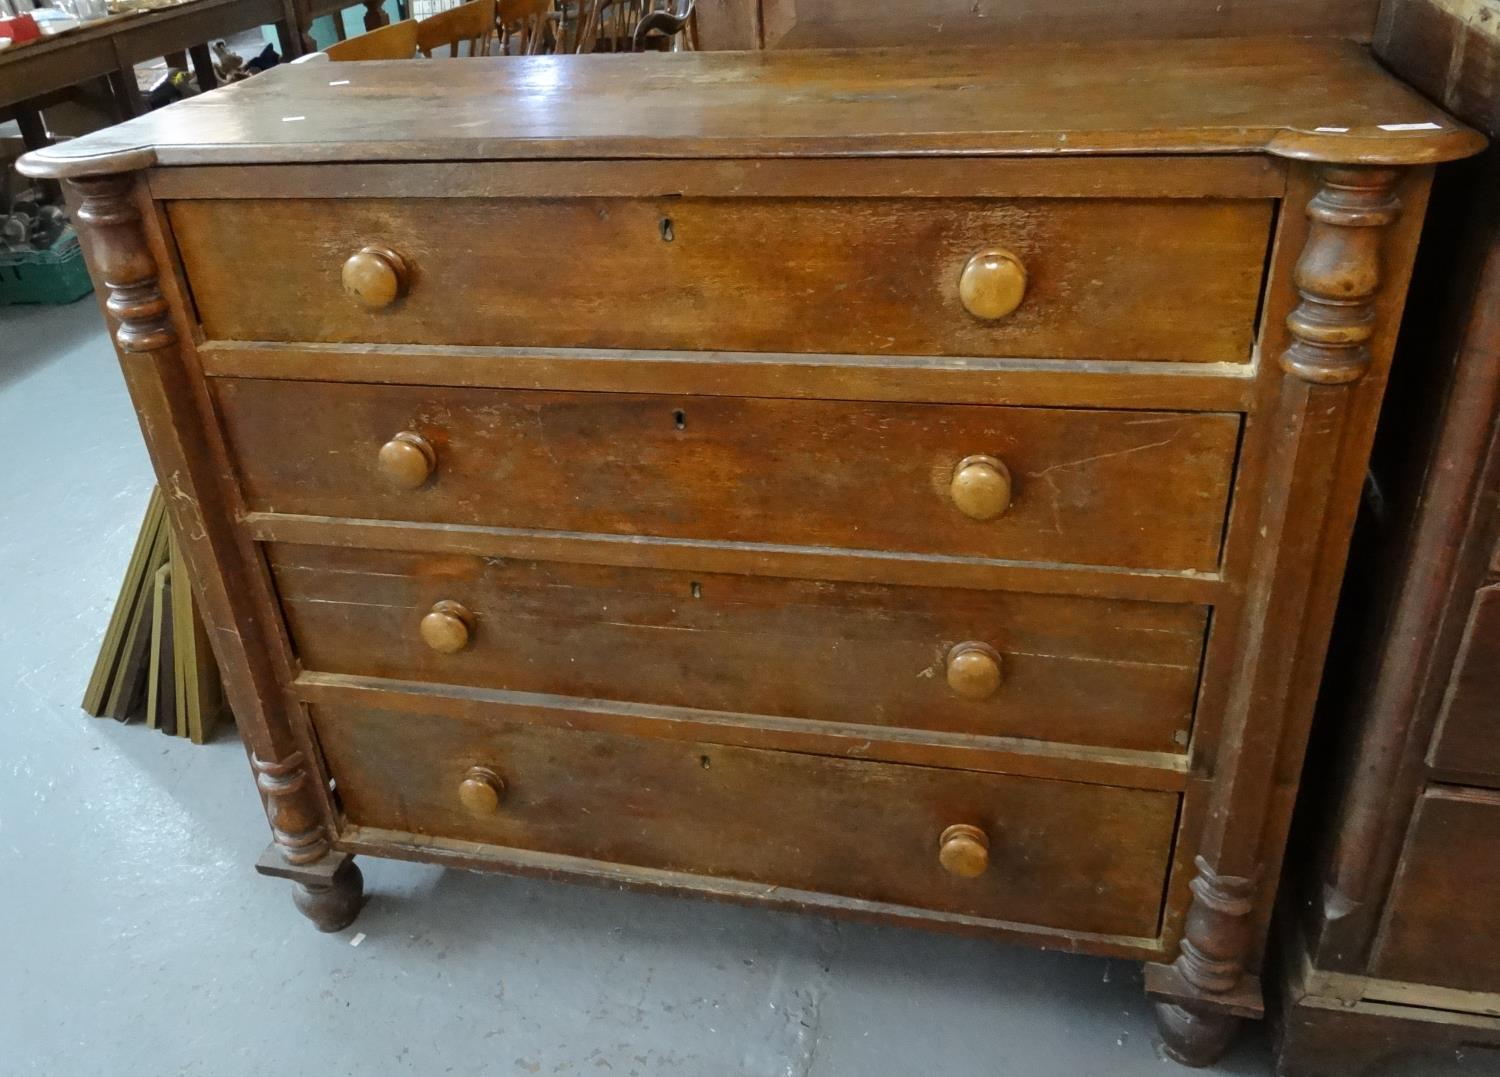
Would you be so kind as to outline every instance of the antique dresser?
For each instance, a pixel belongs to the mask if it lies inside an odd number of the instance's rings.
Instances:
[[[1191,1065],[1215,1058],[1240,1017],[1257,1017],[1267,924],[1347,543],[1435,166],[1483,143],[1382,71],[1358,45],[1250,40],[934,50],[576,57],[292,66],[25,159],[28,173],[67,180],[145,435],[193,568],[275,839],[259,870],[296,881],[297,905],[326,931],[348,925],[360,906],[359,853],[694,893],[974,933],[1143,961],[1168,1050]]]
[[[1278,1024],[1278,1069],[1289,1077],[1337,1077],[1380,1073],[1397,1056],[1418,1067],[1418,1053],[1472,1055],[1473,1072],[1500,1072],[1500,199],[1500,146],[1441,175],[1387,402],[1375,444],[1366,507],[1357,526],[1351,566],[1362,586],[1347,588],[1336,622],[1335,655],[1328,667],[1281,906],[1282,995]],[[1500,134],[1500,25],[1493,20],[1468,25],[1430,0],[1391,3],[1376,43],[1386,62],[1489,134]],[[1493,1054],[1478,1057],[1471,1045],[1487,1045]]]

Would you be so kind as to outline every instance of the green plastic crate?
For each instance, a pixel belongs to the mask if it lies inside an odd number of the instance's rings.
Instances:
[[[68,227],[49,250],[8,254],[0,253],[0,305],[27,304],[63,304],[73,302],[91,293],[93,288],[74,229]]]

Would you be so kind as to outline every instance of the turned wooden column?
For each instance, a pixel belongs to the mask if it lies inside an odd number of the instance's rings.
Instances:
[[[1324,166],[1316,193],[1307,203],[1308,232],[1293,277],[1299,300],[1285,320],[1289,344],[1279,353],[1280,391],[1268,419],[1270,444],[1239,646],[1245,657],[1236,674],[1226,710],[1209,812],[1191,887],[1192,898],[1177,959],[1169,966],[1148,967],[1147,989],[1157,1000],[1157,1017],[1169,1056],[1187,1065],[1208,1065],[1222,1053],[1241,1018],[1261,1015],[1259,980],[1246,972],[1257,937],[1256,915],[1276,882],[1261,860],[1280,752],[1289,725],[1305,718],[1291,713],[1299,667],[1325,650],[1327,627],[1312,606],[1323,543],[1346,538],[1326,534],[1351,404],[1351,389],[1371,368],[1377,297],[1382,285],[1381,246],[1384,230],[1399,218],[1398,170],[1347,166]]]
[[[287,714],[274,703],[284,698],[268,661],[267,629],[255,610],[243,560],[236,545],[218,474],[204,444],[184,440],[183,432],[203,429],[168,302],[160,283],[160,270],[150,244],[142,209],[149,206],[131,173],[69,180],[67,184],[88,258],[102,289],[119,360],[162,488],[173,532],[181,546],[221,673],[228,701],[248,748],[272,832],[274,856],[261,864],[268,874],[290,874],[313,893],[340,872],[346,904],[353,866],[343,854],[332,854],[315,772],[308,766]]]

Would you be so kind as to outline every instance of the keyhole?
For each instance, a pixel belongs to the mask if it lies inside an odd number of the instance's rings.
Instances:
[[[707,755],[702,755],[700,758],[700,766],[704,769],[710,769],[711,765],[711,758]]]
[[[671,217],[663,217],[660,222],[660,234],[663,241],[669,243],[674,241],[674,226]]]
[[[701,584],[697,581],[692,581],[690,585],[690,592],[693,599],[701,599],[702,595],[702,591]]]
[[[686,418],[684,410],[678,409],[673,412],[673,419],[676,430],[685,430]]]

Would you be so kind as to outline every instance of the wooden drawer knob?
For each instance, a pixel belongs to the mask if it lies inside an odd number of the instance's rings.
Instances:
[[[443,600],[436,603],[423,618],[420,625],[420,633],[423,640],[432,650],[445,654],[452,654],[462,651],[470,643],[475,624],[474,615],[460,603],[448,600]]]
[[[493,769],[482,766],[470,767],[459,787],[459,800],[469,813],[476,816],[489,816],[497,812],[505,792],[505,782]]]
[[[994,695],[1002,682],[1002,668],[1000,654],[987,644],[972,641],[958,644],[951,649],[947,657],[946,670],[948,684],[955,694],[969,700],[984,700]]]
[[[939,841],[939,860],[942,867],[951,874],[963,878],[976,878],[987,870],[989,859],[989,839],[981,828],[966,824],[956,824],[948,827],[942,832]]]
[[[397,434],[381,447],[378,457],[379,470],[388,482],[396,488],[409,490],[418,488],[428,480],[435,470],[437,461],[436,452],[426,438],[416,432],[404,431]]]
[[[950,485],[950,493],[955,506],[965,515],[977,520],[990,520],[1006,512],[1012,502],[1012,475],[1004,463],[992,457],[977,455],[964,458],[955,467]]]
[[[405,293],[408,280],[408,271],[405,261],[391,249],[372,245],[366,246],[348,258],[342,268],[342,282],[346,294],[366,309],[377,310],[388,307]]]
[[[975,317],[986,320],[998,320],[1011,314],[1021,303],[1026,290],[1027,276],[1024,266],[1015,255],[1004,249],[996,248],[979,252],[971,257],[962,270],[959,285],[959,295],[965,309]]]

